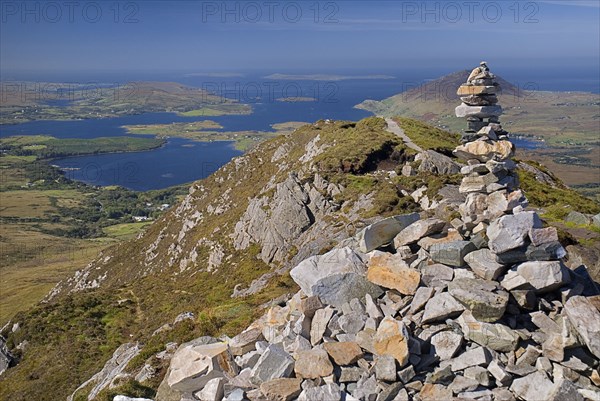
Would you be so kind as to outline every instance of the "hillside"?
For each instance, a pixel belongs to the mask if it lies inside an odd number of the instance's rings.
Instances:
[[[103,118],[157,112],[174,112],[189,116],[211,116],[229,114],[249,114],[252,110],[250,106],[230,100],[201,89],[190,87],[174,82],[155,82],[151,81],[131,82],[119,85],[97,84],[46,83],[40,82],[14,81],[16,82],[2,82],[4,90],[0,100],[1,124],[15,124],[37,120],[62,120]]]
[[[502,90],[498,97],[504,110],[503,121],[504,128],[516,136],[522,136],[541,147],[534,149],[521,149],[520,154],[523,158],[536,160],[548,166],[559,178],[573,186],[581,186],[582,192],[588,186],[587,193],[598,194],[600,190],[597,179],[600,166],[600,145],[598,138],[600,95],[581,92],[549,92],[533,90],[536,86],[535,82],[515,85],[499,77],[498,82]],[[454,116],[454,108],[460,103],[455,89],[464,81],[470,72],[465,70],[447,75],[381,101],[367,100],[356,106],[382,116],[403,116],[417,119],[452,132],[458,132],[463,129],[463,123]]]
[[[418,157],[398,136],[387,131],[384,119],[372,117],[358,122],[324,121],[306,125],[291,133],[265,141],[244,155],[234,159],[211,176],[192,185],[185,199],[135,238],[105,250],[68,280],[59,283],[42,304],[25,313],[20,313],[2,331],[9,349],[20,362],[1,376],[0,401],[52,401],[64,399],[99,371],[116,349],[123,360],[120,379],[109,378],[116,388],[108,389],[95,382],[86,384],[74,394],[73,401],[85,400],[90,390],[97,400],[111,400],[114,393],[152,397],[164,377],[174,345],[202,336],[235,335],[263,313],[272,300],[298,290],[287,271],[308,257],[323,254],[346,241],[367,225],[386,217],[417,211],[449,221],[457,215],[458,204],[465,200],[457,191],[460,180],[458,160],[441,155],[451,153],[458,140],[443,131],[412,120],[398,120],[410,138],[425,150],[437,150]],[[563,212],[571,210],[594,214],[600,212],[598,205],[570,190],[539,168],[530,165],[522,174],[533,206],[553,205]],[[538,179],[538,175],[550,178],[545,183]]]

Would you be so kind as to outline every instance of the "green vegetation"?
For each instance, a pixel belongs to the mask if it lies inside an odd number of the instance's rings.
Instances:
[[[460,135],[451,133],[442,129],[436,128],[417,120],[403,117],[395,117],[394,119],[405,132],[406,135],[416,144],[424,150],[431,149],[444,154],[451,154],[452,150],[460,144]]]
[[[142,151],[154,149],[161,146],[165,143],[165,139],[120,137],[106,137],[87,139],[73,138],[63,139],[59,139],[49,136],[36,135],[34,136],[13,136],[4,138],[0,138],[0,150],[4,153],[10,156],[26,157],[31,156],[42,159],[55,158],[80,155],[105,153],[124,152]]]
[[[244,105],[228,103],[224,103],[223,105],[215,105],[187,111],[183,112],[176,113],[181,116],[187,117],[210,116],[237,115],[251,114],[252,109],[248,105]]]
[[[210,120],[205,120],[186,123],[156,124],[142,125],[132,125],[123,127],[130,134],[156,135],[157,138],[174,137],[184,138],[199,142],[226,141],[234,141],[236,150],[247,151],[266,139],[271,138],[278,135],[290,133],[297,128],[306,123],[294,122],[281,123],[272,125],[274,131],[218,131],[223,128],[220,124]]]
[[[578,211],[582,213],[593,214],[600,213],[600,204],[591,199],[584,196],[576,191],[565,186],[561,183],[556,187],[552,187],[537,180],[533,174],[529,172],[520,170],[519,175],[521,186],[532,206],[544,208],[543,217],[551,220],[558,221],[563,220],[570,211]],[[531,162],[527,162],[540,169],[544,166]]]

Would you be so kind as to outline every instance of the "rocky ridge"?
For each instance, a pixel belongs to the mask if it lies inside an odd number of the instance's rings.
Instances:
[[[572,270],[563,263],[566,253],[554,228],[544,226],[537,213],[527,210],[527,199],[519,189],[512,156],[515,151],[497,119],[502,110],[496,106],[482,114],[477,103],[493,102],[494,77],[482,64],[458,95],[468,94],[470,104],[459,106],[456,114],[473,118],[455,154],[469,162],[460,170],[464,177],[458,190],[467,197],[459,207],[459,215],[450,222],[414,213],[390,217],[373,223],[323,255],[310,256],[297,264],[289,273],[301,290],[286,301],[275,302],[263,316],[234,338],[202,338],[180,345],[172,357],[170,367],[157,393],[156,400],[370,400],[526,400],[600,400],[600,293],[583,266]]]

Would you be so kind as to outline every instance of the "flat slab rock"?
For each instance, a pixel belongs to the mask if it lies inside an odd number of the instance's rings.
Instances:
[[[448,293],[444,292],[435,296],[426,304],[422,320],[422,323],[428,323],[436,321],[442,321],[447,318],[456,317],[465,310],[464,306]]]
[[[411,214],[400,215],[387,218],[372,224],[366,227],[357,234],[360,252],[367,253],[384,245],[391,243],[396,235],[406,227],[420,218],[419,213],[409,213]]]
[[[498,284],[494,282],[480,279],[460,278],[455,278],[448,286],[448,292],[465,307],[470,310],[474,318],[480,321],[487,322],[493,322],[499,320],[504,314],[509,298],[508,292],[498,289]]]
[[[384,252],[374,251],[371,256],[368,265],[367,278],[370,282],[389,289],[394,289],[405,295],[413,295],[419,286],[421,275],[419,271],[410,267],[402,260],[400,256]]]

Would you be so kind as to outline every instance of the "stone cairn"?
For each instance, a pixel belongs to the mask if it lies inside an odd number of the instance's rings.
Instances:
[[[528,202],[519,189],[511,157],[515,151],[498,121],[501,110],[497,103],[495,78],[483,64],[472,73],[467,83],[458,89],[464,103],[457,108],[457,115],[468,117],[469,129],[455,154],[468,162],[460,189],[467,199],[459,208],[461,216],[450,223],[414,213],[386,218],[366,227],[356,236],[323,255],[309,257],[291,270],[291,276],[302,290],[289,298],[273,302],[265,315],[233,339],[203,337],[179,346],[172,357],[170,366],[155,400],[241,401],[245,400],[364,401],[437,401],[458,400],[501,401],[571,401],[600,400],[600,297],[584,266],[567,268],[562,259],[566,254],[553,227],[545,227],[535,212],[525,210]]]

